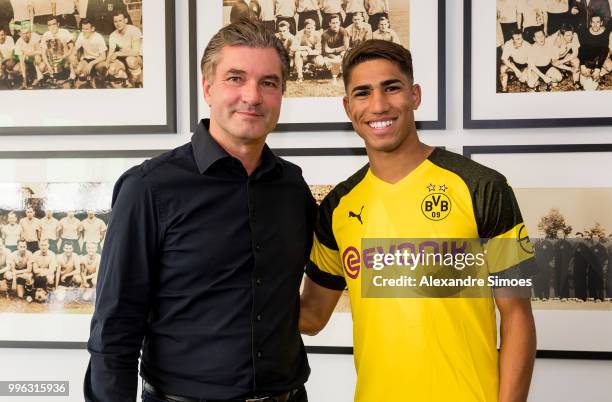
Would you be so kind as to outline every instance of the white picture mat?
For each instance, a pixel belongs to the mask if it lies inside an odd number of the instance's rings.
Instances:
[[[353,156],[317,156],[283,157],[283,159],[298,165],[302,170],[302,174],[304,178],[309,185],[335,185],[348,178],[368,163],[367,155]]]
[[[583,118],[610,117],[610,113],[612,101],[612,91],[580,91],[540,93],[517,93],[505,94],[496,92],[497,73],[496,60],[496,2],[489,0],[472,0],[472,16],[471,43],[472,47],[471,64],[471,92],[472,96],[471,115],[472,120],[536,119]]]
[[[612,152],[587,152],[543,153],[514,153],[504,154],[500,153],[474,154],[470,158],[484,165],[492,168],[505,175],[512,187],[519,188],[537,188],[570,187],[574,188],[595,187],[612,187],[612,175],[600,173],[605,172],[612,172]]]
[[[612,352],[612,311],[577,310],[534,310],[534,316],[536,324],[538,350],[544,350],[598,351]]]
[[[410,50],[413,56],[415,82],[421,85],[423,96],[422,103],[415,115],[416,121],[438,121],[438,68],[438,2],[414,0],[410,4]],[[340,97],[331,97],[327,98],[284,98],[279,123],[317,123],[348,122]],[[208,42],[217,31],[222,27],[223,15],[222,0],[210,0],[203,8],[203,2],[197,7],[197,60],[201,58]],[[198,109],[199,119],[210,117],[208,105],[204,101],[201,84],[203,75],[198,67],[197,83]],[[316,121],[311,119],[316,116]]]
[[[166,99],[166,9],[164,0],[144,0],[142,9],[143,33],[144,87],[136,89],[85,89],[22,90],[0,91],[3,96],[10,97],[11,102],[4,102],[0,112],[0,127],[20,127],[87,126],[96,126],[163,125],[167,124],[166,113],[167,108]]]

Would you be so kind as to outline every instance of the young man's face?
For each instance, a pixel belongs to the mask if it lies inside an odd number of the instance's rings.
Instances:
[[[4,30],[0,30],[0,44],[4,44],[6,40],[6,32],[5,34]]]
[[[593,31],[597,32],[601,29],[602,25],[602,21],[600,17],[593,17],[592,19],[591,17],[590,25]]]
[[[92,256],[96,254],[97,250],[97,245],[92,243],[87,243],[86,248],[87,254],[90,256]]]
[[[309,23],[305,25],[304,30],[307,35],[311,35],[315,28],[315,24],[313,23]]]
[[[9,215],[8,216],[8,220],[9,224],[15,224],[17,222],[17,218],[16,215],[12,214],[11,214]]]
[[[54,213],[50,210],[45,210],[45,216],[48,218],[52,218],[53,214]]]
[[[282,63],[276,50],[272,48],[251,48],[244,46],[227,46],[223,48],[212,80],[204,79],[203,85],[205,101],[210,105],[211,113],[211,132],[214,128],[222,136],[234,143],[249,143],[265,141],[266,136],[274,129],[280,115],[282,96]]]
[[[563,38],[566,43],[569,44],[572,42],[573,38],[573,32],[571,31],[567,31],[563,34]]]
[[[410,80],[395,63],[382,59],[377,59],[364,62],[356,66],[352,71],[347,89],[347,95],[344,99],[344,106],[347,114],[353,124],[354,129],[364,140],[368,149],[383,152],[393,152],[403,144],[413,130],[414,124],[414,112],[421,103],[421,91],[419,85],[413,85]]]
[[[85,38],[90,38],[94,30],[93,26],[90,24],[83,24],[82,27],[82,32]]]
[[[545,35],[543,31],[537,31],[534,35],[534,41],[539,45],[543,46],[545,43]]]
[[[279,27],[279,31],[282,37],[286,37],[289,32],[289,27],[284,25]]]
[[[521,47],[523,43],[523,38],[521,34],[516,34],[512,36],[513,43],[516,48]]]
[[[91,210],[88,210],[87,213],[88,218],[91,219],[95,218],[95,211]]]
[[[381,20],[379,23],[379,28],[381,32],[384,32],[388,31],[389,27],[389,22],[386,20]]]
[[[26,211],[26,215],[28,219],[32,219],[34,215],[34,212],[32,208],[28,208]]]
[[[360,26],[365,22],[363,16],[360,14],[355,14],[353,18],[353,22],[356,26]]]
[[[72,255],[73,251],[73,248],[71,244],[65,244],[63,248],[65,255],[68,256]]]
[[[22,29],[20,32],[20,37],[28,44],[31,38],[31,31],[27,29]]]
[[[59,25],[58,21],[54,19],[55,20],[51,20],[47,23],[49,31],[54,35],[58,33],[59,29]]]
[[[46,240],[44,240],[39,242],[39,247],[43,255],[46,254],[49,249],[49,242]]]
[[[20,255],[24,255],[27,249],[27,244],[24,242],[19,242],[18,245],[18,251]]]
[[[113,18],[113,22],[115,27],[118,31],[123,31],[124,27],[125,29],[126,24],[125,17],[124,19],[123,15],[118,15]]]
[[[330,21],[330,29],[334,32],[339,32],[340,28],[340,20],[339,18],[335,18]]]

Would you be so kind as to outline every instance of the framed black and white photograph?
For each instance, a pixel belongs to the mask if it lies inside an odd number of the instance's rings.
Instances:
[[[190,0],[191,104],[192,130],[201,118],[209,117],[209,110],[203,99],[201,84],[202,74],[197,67],[208,41],[220,28],[244,16],[259,20],[279,37],[290,54],[291,69],[277,131],[305,131],[352,130],[352,126],[344,111],[341,100],[344,95],[341,63],[344,53],[361,40],[372,38],[387,40],[399,43],[411,51],[414,59],[415,81],[423,88],[423,101],[416,115],[418,129],[445,129],[445,0],[439,0],[426,2],[410,0],[360,0],[344,2],[339,0],[213,0],[204,5]]]
[[[0,152],[0,293],[0,321],[12,323],[0,326],[0,346],[19,347],[41,346],[54,347],[83,347],[89,336],[89,326],[95,303],[95,284],[111,206],[112,189],[116,180],[125,171],[162,151],[113,151],[59,152]]]
[[[610,106],[612,102],[612,26],[611,16],[612,0],[553,0],[549,1],[539,0],[464,0],[464,128],[512,128],[611,125]]]
[[[559,352],[559,356],[585,358],[612,358],[612,221],[609,210],[612,200],[612,178],[602,173],[612,168],[612,144],[591,144],[586,145],[484,146],[464,147],[464,154],[476,161],[497,170],[506,176],[516,195],[528,233],[534,245],[538,272],[533,279],[532,301],[538,336],[538,351],[549,354]],[[593,174],[594,168],[601,174]]]
[[[0,91],[6,99],[0,112],[0,135],[32,134],[143,133],[176,133],[175,100],[175,13],[173,1],[137,0],[0,0]]]

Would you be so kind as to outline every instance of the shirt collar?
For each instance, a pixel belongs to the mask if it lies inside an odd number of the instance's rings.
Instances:
[[[210,119],[202,119],[199,124],[191,139],[194,157],[200,174],[204,174],[214,163],[222,159],[228,158],[232,158],[216,141],[211,135],[209,131],[210,123]],[[266,144],[263,149],[262,154],[262,161],[260,165],[254,173],[258,175],[273,170],[280,169],[282,165],[279,160]]]

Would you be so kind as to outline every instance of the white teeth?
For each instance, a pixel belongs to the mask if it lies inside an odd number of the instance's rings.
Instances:
[[[377,129],[383,129],[393,124],[393,122],[394,121],[391,120],[387,121],[373,122],[369,123],[370,127]]]

